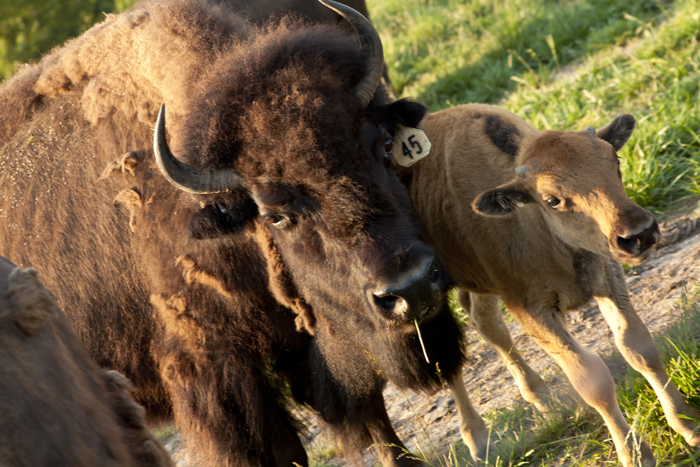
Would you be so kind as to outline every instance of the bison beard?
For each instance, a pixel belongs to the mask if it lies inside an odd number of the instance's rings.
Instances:
[[[431,362],[438,362],[445,380],[455,374],[463,361],[461,334],[444,301],[449,281],[420,237],[407,194],[384,160],[384,141],[397,124],[416,125],[426,109],[405,100],[386,105],[380,91],[368,105],[353,91],[366,77],[369,58],[357,45],[357,39],[332,26],[307,27],[287,22],[263,32],[251,28],[220,4],[197,1],[154,2],[107,20],[14,77],[0,88],[0,169],[0,252],[24,266],[38,266],[68,313],[69,320],[98,364],[123,371],[137,386],[136,398],[146,406],[150,419],[173,418],[188,436],[188,443],[204,465],[284,465],[308,463],[283,388],[287,384],[297,402],[308,404],[340,432],[347,449],[375,442],[385,465],[410,465],[391,427],[380,394],[386,378],[403,387],[434,391],[442,384],[434,365],[426,365],[411,319],[405,323],[377,295],[415,282],[430,286],[432,300],[406,312],[410,315],[433,309],[420,323]],[[192,194],[173,187],[157,169],[151,151],[156,113],[162,102],[167,102],[167,136],[174,153],[191,166],[238,171],[244,186],[220,193]]]

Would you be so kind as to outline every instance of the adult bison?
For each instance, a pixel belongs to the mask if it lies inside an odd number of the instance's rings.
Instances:
[[[32,466],[37,467],[71,466],[76,467],[165,467],[173,465],[166,451],[147,429],[143,409],[130,398],[131,385],[122,375],[114,371],[101,370],[90,359],[58,308],[53,295],[44,286],[33,269],[22,269],[0,256],[0,464],[4,467]]]
[[[431,249],[421,242],[407,193],[384,160],[384,142],[396,124],[416,125],[424,115],[424,107],[404,100],[385,105],[378,89],[382,63],[381,43],[370,23],[352,10],[336,5],[359,32],[360,40],[331,25],[309,27],[286,23],[261,31],[249,26],[224,5],[193,0],[150,2],[96,26],[36,64],[26,67],[0,88],[0,204],[0,252],[23,265],[39,266],[94,360],[124,373],[138,386],[135,395],[154,419],[172,416],[188,436],[188,444],[206,465],[307,465],[307,460],[285,393],[314,408],[341,436],[347,449],[375,443],[385,465],[412,465],[389,423],[380,390],[388,378],[405,388],[434,390],[441,386],[436,361],[444,378],[454,378],[462,364],[462,337],[444,298],[449,283]],[[424,360],[414,323],[419,323],[431,363]]]
[[[447,259],[446,266],[459,287],[459,299],[481,335],[496,349],[513,375],[525,399],[547,412],[549,388],[516,351],[498,307],[499,296],[525,329],[556,360],[584,400],[600,412],[609,429],[623,465],[656,465],[650,448],[631,431],[617,403],[613,380],[604,361],[581,346],[567,331],[565,313],[595,298],[615,337],[616,345],[629,364],[648,379],[658,396],[671,427],[693,445],[700,444],[698,424],[687,417],[699,417],[668,378],[651,335],[632,307],[620,261],[637,265],[648,257],[660,235],[654,216],[634,203],[625,193],[616,152],[628,141],[636,123],[632,115],[623,115],[596,132],[591,126],[585,131],[537,131],[513,113],[490,106],[472,104],[438,112],[423,119],[422,125],[432,144],[431,155],[407,169],[400,170],[416,209],[437,252]],[[465,427],[473,420],[478,426],[482,420],[466,416]]]

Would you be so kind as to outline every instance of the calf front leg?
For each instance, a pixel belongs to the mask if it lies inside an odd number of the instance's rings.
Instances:
[[[471,402],[461,375],[459,373],[448,381],[448,385],[453,395],[458,411],[460,431],[463,440],[470,452],[472,459],[476,461],[487,459],[489,450],[489,433],[483,419],[473,406]]]
[[[472,293],[459,289],[458,300],[461,306],[470,313],[470,317],[479,333],[499,355],[512,375],[524,399],[535,406],[541,412],[546,413],[551,410],[550,400],[551,396],[551,391],[549,387],[542,379],[525,361],[521,355],[516,349],[504,320],[500,309],[498,296]]]
[[[609,288],[604,295],[595,297],[600,309],[614,335],[616,346],[628,363],[648,380],[658,397],[671,428],[682,436],[690,446],[700,446],[700,428],[697,422],[679,417],[682,416],[700,418],[700,413],[694,408],[687,404],[684,397],[670,380],[661,361],[658,350],[647,328],[632,306],[622,269],[617,263],[609,264],[607,284]]]
[[[617,402],[614,382],[609,370],[601,358],[585,349],[571,336],[566,328],[563,316],[559,310],[546,307],[531,311],[523,308],[509,307],[519,320],[523,326],[556,361],[560,366],[575,389],[585,401],[600,413],[609,429],[622,465],[626,467],[654,467],[656,462],[648,445],[633,432],[624,418]]]

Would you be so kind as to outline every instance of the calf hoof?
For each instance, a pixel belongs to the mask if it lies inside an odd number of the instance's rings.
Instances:
[[[700,446],[700,432],[695,432],[697,433],[691,434],[687,437],[686,438],[686,442],[691,446],[695,447]]]
[[[624,453],[620,453],[620,458],[621,464],[625,467],[656,467],[657,463],[655,457],[646,442],[642,442],[642,444],[630,455],[629,451]]]

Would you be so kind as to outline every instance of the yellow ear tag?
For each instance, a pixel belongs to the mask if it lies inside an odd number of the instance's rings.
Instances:
[[[395,132],[392,148],[392,153],[394,158],[399,165],[406,167],[410,166],[428,155],[430,151],[431,145],[430,141],[422,130],[415,128],[407,127],[397,124],[397,128]]]

